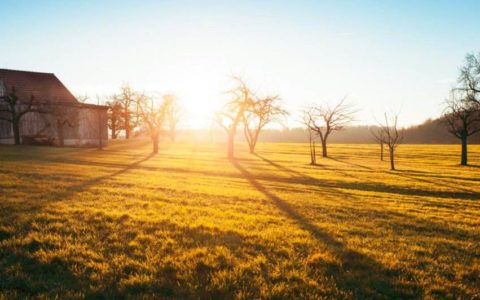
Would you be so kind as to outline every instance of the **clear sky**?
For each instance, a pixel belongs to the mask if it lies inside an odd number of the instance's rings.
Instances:
[[[357,115],[358,123],[370,124],[384,111],[400,111],[401,124],[415,124],[439,115],[442,103],[455,80],[466,53],[480,50],[480,1],[144,1],[0,1],[0,68],[53,72],[76,94],[105,95],[115,92],[126,81],[136,88],[152,92],[176,92],[190,113],[190,125],[208,127],[212,110],[225,98],[224,92],[229,86],[228,75],[232,73],[243,75],[259,93],[278,93],[292,114],[289,126],[297,126],[299,111],[310,104],[326,102],[332,103],[346,96],[362,110]]]

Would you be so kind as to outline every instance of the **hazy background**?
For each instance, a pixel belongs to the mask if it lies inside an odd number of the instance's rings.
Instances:
[[[279,93],[292,115],[287,125],[298,126],[298,112],[303,107],[320,101],[334,102],[346,95],[361,108],[357,124],[370,124],[385,110],[401,111],[401,125],[413,125],[440,114],[442,102],[457,77],[458,69],[466,53],[480,50],[480,37],[478,33],[480,1],[198,1],[0,1],[1,36],[0,68],[53,72],[76,94],[106,95],[116,91],[122,83],[127,82],[137,89],[176,93],[190,112],[188,127],[209,127],[212,110],[219,105],[228,86],[228,75],[232,73],[243,75],[260,93]]]

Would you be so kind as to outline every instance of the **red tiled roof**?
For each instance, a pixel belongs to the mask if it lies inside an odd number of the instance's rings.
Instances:
[[[0,69],[0,83],[2,81],[8,93],[13,88],[15,88],[16,94],[20,101],[29,101],[32,95],[34,96],[37,101],[41,102],[58,103],[58,102],[65,103],[78,103],[78,101],[71,93],[53,73],[46,73],[23,71],[4,69]]]

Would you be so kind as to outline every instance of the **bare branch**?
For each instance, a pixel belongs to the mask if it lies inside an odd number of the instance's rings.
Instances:
[[[323,156],[327,157],[327,140],[331,133],[342,130],[343,129],[354,120],[354,116],[357,111],[353,105],[346,102],[346,98],[344,97],[333,107],[326,105],[311,107],[306,111],[304,113],[304,124],[319,137],[322,143]]]

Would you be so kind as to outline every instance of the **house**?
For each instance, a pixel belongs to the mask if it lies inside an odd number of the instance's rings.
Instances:
[[[0,144],[12,144],[16,143],[27,144],[41,144],[63,146],[91,146],[106,145],[108,139],[107,112],[108,107],[104,106],[80,103],[53,73],[45,73],[13,70],[7,69],[0,69]]]

